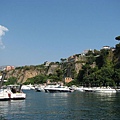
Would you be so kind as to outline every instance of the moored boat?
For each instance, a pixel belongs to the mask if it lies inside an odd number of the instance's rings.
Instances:
[[[26,98],[26,94],[21,92],[22,93],[11,93],[10,95],[10,99],[13,100],[22,100]]]
[[[7,86],[8,87],[3,87],[4,78],[5,78],[7,71],[7,70],[11,70],[14,68],[10,67],[6,67],[6,68],[3,72],[2,77],[0,83],[0,100],[4,100],[19,99],[25,99],[26,98],[26,94],[22,92],[21,87],[22,85],[17,86],[13,85]]]
[[[35,90],[37,92],[41,92],[42,91],[40,87],[36,87]]]
[[[24,90],[30,90],[30,87],[26,85],[22,85],[21,89]]]
[[[26,98],[26,94],[22,92],[24,91],[21,90],[21,86],[23,85],[12,85],[8,86],[7,92],[8,92],[11,100],[18,100],[25,99]]]
[[[93,89],[94,92],[105,93],[116,93],[116,89],[112,88],[108,86],[109,87],[98,87]]]
[[[77,86],[75,90],[78,91],[83,92],[84,91],[84,87],[83,86],[79,86],[78,88]]]
[[[10,95],[7,90],[8,89],[0,89],[0,101],[3,101],[10,100]]]
[[[22,85],[21,89],[24,90],[34,90],[36,88],[32,85],[30,84],[28,85]]]
[[[45,92],[51,92],[49,93],[60,92],[73,92],[74,90],[66,86],[62,86],[57,84],[58,85],[49,85],[44,88]]]
[[[116,92],[120,92],[120,89],[116,89]]]
[[[35,91],[38,92],[45,92],[44,87],[45,89],[45,85],[36,85],[35,87]]]
[[[85,92],[94,92],[93,88],[89,87],[84,87],[82,90]]]

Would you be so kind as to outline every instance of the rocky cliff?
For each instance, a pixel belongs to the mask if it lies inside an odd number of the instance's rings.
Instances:
[[[66,77],[74,77],[73,72],[74,70],[74,73],[78,73],[81,68],[83,64],[78,62],[79,63],[73,63],[75,62],[70,63],[68,62],[64,64],[58,63],[51,64],[48,66],[43,65],[33,66],[28,66],[18,67],[14,69],[16,70],[9,71],[6,76],[7,79],[11,77],[13,77],[17,78],[18,82],[19,83],[23,83],[29,78],[30,78],[34,77],[38,75],[45,74],[43,75],[55,74],[57,69],[61,69],[63,72],[66,68]]]

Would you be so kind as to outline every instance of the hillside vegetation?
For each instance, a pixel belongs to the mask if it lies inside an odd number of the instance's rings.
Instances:
[[[61,58],[61,62],[52,62],[48,65],[46,65],[46,63],[40,65],[34,66],[33,65],[29,66],[16,67],[15,70],[9,71],[7,74],[6,79],[8,79],[8,82],[5,84],[18,84],[22,83],[27,84],[39,84],[44,83],[49,79],[52,81],[64,81],[65,76],[66,77],[70,77],[74,80],[67,85],[77,84],[75,85],[94,86],[119,86],[120,82],[120,44],[116,44],[115,48],[103,49],[99,50],[90,50],[85,54],[77,54],[72,56],[67,59],[65,59]]]

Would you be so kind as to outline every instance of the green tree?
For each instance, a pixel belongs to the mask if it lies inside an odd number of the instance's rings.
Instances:
[[[120,36],[118,36],[114,38],[117,40],[120,40]]]
[[[114,72],[113,79],[115,82],[117,86],[119,86],[120,80],[120,69],[115,69]]]
[[[37,76],[30,78],[28,78],[26,82],[23,84],[31,84],[29,83],[34,84],[41,84],[46,82],[48,78],[48,76],[44,75],[37,75]]]
[[[57,69],[56,72],[58,78],[62,80],[63,75],[63,71],[61,69]]]
[[[81,70],[80,70],[77,76],[77,80],[81,83],[85,82],[83,80],[84,77],[85,71],[84,69],[83,69]]]
[[[97,79],[95,80],[99,80],[100,83],[98,84],[102,83],[103,86],[109,86],[107,85],[114,86],[114,82],[113,77],[114,73],[114,69],[110,67],[103,67],[97,72],[96,77]]]
[[[94,64],[92,63],[96,60],[95,59],[93,51],[89,50],[88,53],[85,54],[87,59],[87,64]]]
[[[10,85],[11,84],[12,85],[17,84],[17,78],[15,77],[10,77],[6,83],[4,84],[6,85]]]
[[[91,80],[90,77],[91,73],[93,72],[91,66],[89,64],[85,64],[82,68],[82,70],[80,70],[78,74],[77,79],[80,83],[81,84],[86,84],[87,86],[91,83],[90,80]]]
[[[114,52],[113,60],[115,68],[119,69],[120,67],[120,43],[116,45]]]

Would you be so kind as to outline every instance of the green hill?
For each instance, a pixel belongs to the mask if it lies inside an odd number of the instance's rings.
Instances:
[[[59,62],[44,62],[46,63],[40,65],[34,66],[33,65],[29,66],[16,67],[15,70],[9,71],[7,74],[6,79],[8,79],[8,84],[12,83],[23,83],[27,84],[31,83],[34,84],[38,84],[46,82],[49,78],[52,81],[64,81],[65,76],[66,77],[70,77],[74,80],[68,84],[77,84],[87,86],[115,86],[117,85],[118,86],[120,82],[120,44],[118,44],[114,47],[116,48],[111,48],[108,46],[104,46],[104,48],[100,50],[89,50],[85,52],[87,53],[77,54],[73,55],[68,58],[61,58],[61,61]]]

